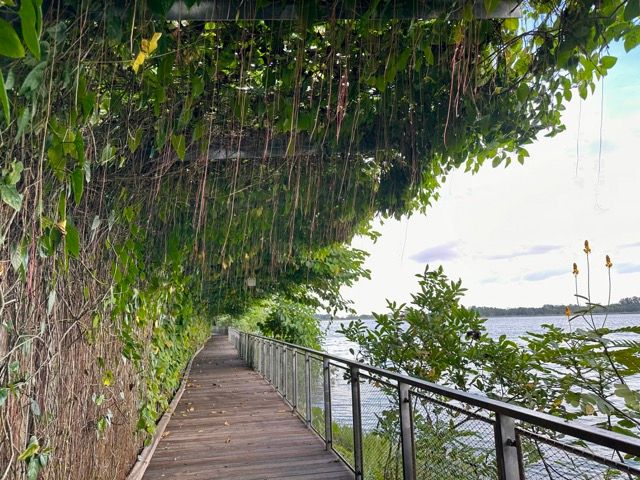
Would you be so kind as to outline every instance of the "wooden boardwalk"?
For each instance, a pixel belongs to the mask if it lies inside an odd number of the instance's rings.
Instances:
[[[224,479],[263,480],[267,479],[316,480],[353,480],[353,474],[333,453],[325,450],[323,442],[301,422],[270,385],[246,366],[225,336],[213,336],[194,361],[186,389],[145,473],[144,479]]]

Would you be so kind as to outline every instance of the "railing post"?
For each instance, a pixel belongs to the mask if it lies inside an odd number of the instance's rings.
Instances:
[[[282,365],[281,361],[282,357],[282,348],[278,345],[276,343],[276,351],[277,379],[276,381],[277,389],[281,394],[282,392],[282,385],[281,381],[282,377]]]
[[[297,359],[298,355],[295,349],[292,352],[292,365],[293,369],[292,376],[292,401],[291,403],[294,411],[297,411],[298,389],[298,378]]]
[[[327,450],[332,450],[332,426],[331,403],[331,393],[330,364],[328,358],[323,358],[323,380],[324,402],[324,412],[325,434],[325,446]]]
[[[496,413],[494,427],[497,465],[498,469],[498,478],[501,480],[521,480],[516,440],[515,423],[513,418]]]
[[[402,383],[398,383],[400,421],[400,427],[402,447],[403,477],[404,480],[416,480],[415,463],[415,448],[413,432],[412,409],[409,385]]]
[[[312,426],[311,425],[311,416],[312,412],[311,399],[311,385],[310,364],[310,360],[308,352],[305,352],[305,378],[306,414],[306,422],[308,427]]]
[[[361,399],[360,394],[359,370],[357,366],[353,365],[350,368],[352,403],[352,420],[353,428],[354,450],[354,460],[355,480],[361,480],[363,477],[363,460],[362,437]]]

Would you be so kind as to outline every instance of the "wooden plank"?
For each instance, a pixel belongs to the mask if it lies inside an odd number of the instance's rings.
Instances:
[[[325,450],[323,442],[301,422],[270,385],[255,372],[246,367],[231,344],[224,337],[213,337],[195,360],[183,395],[158,445],[144,476],[146,480],[177,478],[198,479],[257,480],[287,478],[293,480],[353,480],[353,474],[335,454]]]

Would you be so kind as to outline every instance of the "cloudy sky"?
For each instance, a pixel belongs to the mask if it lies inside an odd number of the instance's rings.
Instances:
[[[547,303],[565,304],[573,301],[574,285],[570,267],[574,261],[586,272],[583,243],[588,238],[592,247],[592,293],[595,301],[607,301],[607,276],[603,257],[608,253],[612,259],[612,300],[640,294],[640,48],[627,54],[617,46],[610,52],[620,58],[604,82],[604,96],[600,87],[584,102],[575,94],[563,115],[567,130],[553,138],[543,138],[527,147],[532,157],[522,166],[516,163],[507,168],[486,166],[476,175],[453,172],[441,191],[441,198],[428,213],[397,221],[376,222],[375,229],[382,234],[375,245],[368,238],[356,238],[352,245],[371,252],[366,266],[372,271],[372,279],[362,281],[343,292],[355,302],[355,309],[360,313],[385,311],[386,300],[407,301],[417,286],[416,274],[424,270],[425,265],[442,266],[451,279],[461,278],[468,291],[463,302],[467,305],[500,306],[539,306]],[[585,275],[580,275],[580,289],[586,290]]]

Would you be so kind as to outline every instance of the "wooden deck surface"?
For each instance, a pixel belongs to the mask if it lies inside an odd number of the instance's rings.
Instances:
[[[213,336],[194,361],[187,387],[144,475],[144,479],[241,479],[245,480],[284,479],[299,480],[310,479],[353,480],[353,474],[333,453],[325,450],[323,442],[301,422],[270,385],[255,372],[246,367],[233,346],[222,336]]]

